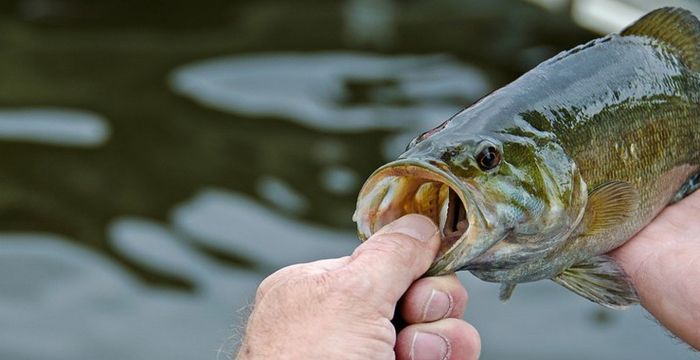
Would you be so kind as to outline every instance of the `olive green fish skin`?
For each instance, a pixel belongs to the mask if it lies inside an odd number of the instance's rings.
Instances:
[[[426,162],[443,162],[449,167],[449,171],[462,179],[484,199],[479,205],[485,217],[490,236],[488,250],[478,249],[479,254],[466,250],[445,254],[428,273],[437,274],[466,268],[483,280],[507,283],[525,282],[554,277],[567,267],[618,247],[636,233],[670,202],[678,190],[700,167],[700,78],[665,44],[649,37],[610,35],[568,51],[544,63],[455,116],[443,128],[409,149],[400,158]],[[624,221],[599,233],[584,236],[576,232],[576,227],[582,220],[589,191],[611,181],[628,182],[639,192],[639,205]],[[486,173],[474,165],[473,155],[484,140],[497,145],[503,153],[503,162],[495,173]]]

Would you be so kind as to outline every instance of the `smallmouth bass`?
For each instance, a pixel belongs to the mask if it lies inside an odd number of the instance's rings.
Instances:
[[[664,8],[652,11],[619,33],[595,40],[555,56],[413,140],[400,158],[374,171],[360,192],[354,217],[362,241],[388,223],[410,212],[429,216],[441,229],[442,241],[439,253],[427,274],[432,276],[467,269],[482,280],[501,283],[501,300],[509,299],[517,283],[549,279],[592,301],[611,308],[622,308],[640,302],[637,293],[621,268],[606,253],[623,244],[646,225],[668,204],[678,201],[700,187],[700,21],[686,9]]]

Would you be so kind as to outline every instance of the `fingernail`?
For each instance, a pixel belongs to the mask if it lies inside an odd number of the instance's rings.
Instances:
[[[396,233],[401,233],[412,237],[420,241],[427,242],[436,234],[437,229],[431,220],[423,216],[415,214],[410,214],[402,217],[389,224],[380,230],[380,232],[387,233],[395,232]]]
[[[445,318],[452,310],[453,306],[453,300],[451,295],[445,292],[437,290],[432,290],[431,294],[425,305],[423,313],[423,321],[434,321]]]
[[[411,360],[443,360],[448,358],[449,352],[449,345],[446,339],[438,335],[421,332],[415,332],[410,355]]]

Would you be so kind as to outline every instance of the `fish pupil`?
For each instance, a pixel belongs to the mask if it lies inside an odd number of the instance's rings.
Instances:
[[[485,171],[490,170],[494,168],[500,164],[501,158],[500,154],[494,146],[490,146],[485,148],[478,154],[477,159],[480,168]]]

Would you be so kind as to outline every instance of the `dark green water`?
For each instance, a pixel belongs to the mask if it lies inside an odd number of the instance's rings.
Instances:
[[[551,56],[596,36],[576,27],[566,15],[549,13],[521,1],[404,1],[372,0],[334,1],[147,1],[26,0],[0,2],[0,154],[0,298],[0,359],[102,359],[212,358],[240,318],[235,309],[244,307],[261,277],[286,263],[346,253],[354,244],[351,219],[356,193],[365,177],[390,157],[410,137]],[[639,311],[609,314],[542,284],[526,287],[507,305],[498,304],[493,288],[470,279],[476,323],[484,339],[484,358],[590,358],[577,352],[594,343],[597,358],[619,358],[631,353],[656,356],[689,357],[685,349],[670,342]],[[532,319],[551,326],[552,331],[533,325]]]

